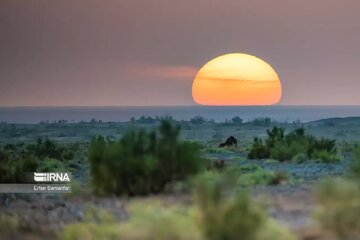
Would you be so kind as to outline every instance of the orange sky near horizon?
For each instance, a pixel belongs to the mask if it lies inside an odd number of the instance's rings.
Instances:
[[[254,56],[241,53],[232,53],[217,57],[204,65],[197,74],[194,80],[192,88],[192,93],[194,101],[202,105],[273,105],[280,101],[282,93],[281,83],[277,74],[269,64],[262,60]]]

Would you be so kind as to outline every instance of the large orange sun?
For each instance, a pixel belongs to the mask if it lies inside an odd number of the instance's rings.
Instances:
[[[207,63],[200,69],[195,78],[192,87],[192,93],[194,101],[203,105],[270,105],[278,103],[282,94],[281,82],[275,70],[266,62],[254,56],[242,53],[232,53],[217,57]]]

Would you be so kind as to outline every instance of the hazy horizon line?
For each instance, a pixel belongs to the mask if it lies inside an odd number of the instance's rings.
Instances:
[[[7,106],[0,106],[0,108],[136,108],[159,107],[210,107],[208,108],[214,107],[218,108],[219,107],[229,108],[234,107],[360,107],[360,104],[285,104],[263,105],[204,105],[194,104],[192,105],[33,105],[35,106],[29,105]]]

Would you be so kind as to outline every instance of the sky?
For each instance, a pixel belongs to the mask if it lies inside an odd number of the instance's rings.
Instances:
[[[198,70],[208,61],[222,54],[237,52],[252,54],[271,64],[278,74],[282,82],[283,94],[280,105],[360,105],[360,71],[360,0],[306,0],[300,1],[278,0],[142,0],[64,0],[60,1],[38,0],[0,0],[0,106],[129,106],[168,105],[195,105],[191,93],[192,82]]]

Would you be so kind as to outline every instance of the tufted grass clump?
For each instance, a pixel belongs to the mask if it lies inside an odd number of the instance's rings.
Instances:
[[[85,214],[85,222],[66,225],[60,236],[60,240],[78,240],[82,239],[93,240],[163,240],[167,239],[186,240],[217,240],[221,239],[232,240],[276,240],[280,239],[295,240],[294,236],[288,231],[268,216],[262,206],[251,199],[249,194],[244,191],[236,191],[236,186],[230,177],[210,170],[196,177],[193,181],[195,193],[194,205],[190,206],[174,203],[167,206],[158,201],[141,199],[131,201],[127,206],[129,217],[125,220],[117,220],[104,210],[96,208],[89,208]]]
[[[11,234],[16,233],[16,232],[19,228],[20,224],[18,216],[14,215],[7,214],[3,213],[0,213],[0,233],[7,234]]]
[[[265,221],[265,214],[257,205],[252,204],[248,196],[245,192],[237,192],[234,196],[226,198],[226,195],[235,194],[229,190],[231,190],[231,183],[220,175],[216,174],[209,175],[203,175],[198,180],[196,191],[195,193],[197,206],[199,207],[200,217],[200,222],[204,234],[207,240],[230,239],[237,239],[240,235],[243,240],[250,240],[255,239],[257,233],[261,228]]]
[[[102,137],[98,137],[92,140],[89,151],[90,170],[93,188],[96,194],[103,195],[143,195],[162,192],[168,184],[174,181],[184,180],[189,176],[198,172],[205,167],[205,163],[201,156],[198,144],[179,140],[179,135],[180,127],[173,124],[169,121],[163,120],[158,129],[150,132],[143,129],[128,131],[119,141],[107,141]]]
[[[233,152],[229,149],[231,148],[226,148],[210,147],[205,147],[207,148],[203,148],[202,151],[206,153],[216,154],[219,153],[231,153]]]
[[[306,154],[302,153],[300,153],[296,154],[292,159],[292,162],[298,163],[302,163],[308,160],[308,158]]]
[[[322,182],[318,187],[316,194],[319,206],[315,213],[316,218],[324,230],[329,231],[339,239],[360,239],[360,189],[357,182],[352,182],[352,181],[339,178],[329,179]]]
[[[159,202],[151,201],[146,203],[142,202],[132,202],[128,207],[130,218],[123,222],[116,222],[106,210],[94,208],[90,209],[86,222],[67,225],[64,229],[60,237],[61,240],[79,240],[83,239],[92,240],[153,240],[171,239],[182,240],[205,240],[202,235],[196,223],[193,209],[179,206],[173,206],[163,207]]]
[[[237,180],[238,185],[240,186],[247,187],[257,185],[277,185],[282,183],[287,182],[290,180],[290,176],[287,174],[283,172],[277,172],[266,170],[260,168],[252,172],[245,173],[239,176]]]
[[[259,185],[276,185],[292,181],[292,176],[286,172],[266,170],[258,165],[254,164],[250,164],[246,165],[240,166],[235,167],[233,166],[226,169],[224,173],[232,178],[234,183],[238,187],[249,187]]]
[[[238,240],[240,235],[242,240],[268,240],[285,239],[289,240],[296,239],[288,231],[279,225],[267,215],[264,208],[258,203],[252,200],[246,191],[237,188],[232,175],[226,175],[214,172],[206,172],[198,177],[195,181],[195,203],[198,209],[199,219],[199,225],[206,240],[219,240],[217,239]]]
[[[335,163],[340,161],[341,160],[339,156],[333,153],[329,152],[325,150],[315,150],[313,154],[313,158],[318,161],[328,163]]]

